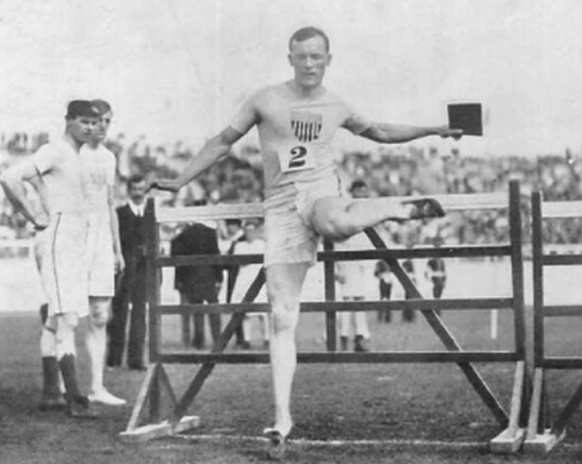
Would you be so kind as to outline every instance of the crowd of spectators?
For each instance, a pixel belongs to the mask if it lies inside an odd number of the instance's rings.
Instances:
[[[510,179],[519,179],[524,193],[541,188],[546,200],[581,200],[579,169],[574,156],[570,153],[528,157],[506,156],[470,157],[455,149],[448,153],[439,153],[438,149],[406,145],[402,146],[380,146],[377,151],[370,153],[353,152],[345,153],[338,160],[342,174],[348,182],[357,179],[365,179],[374,195],[385,196],[400,195],[497,192],[506,190]],[[211,203],[233,203],[260,202],[262,198],[262,172],[259,149],[249,146],[242,146],[209,170],[186,189],[175,196],[166,200],[166,204],[178,206],[188,204],[193,200],[204,197]],[[388,224],[387,229],[394,243],[404,246],[412,246],[427,243],[439,235],[448,244],[468,244],[491,243],[508,240],[508,221],[506,213],[484,211],[471,213],[453,213],[443,220],[427,222],[422,228]],[[185,165],[194,152],[181,142],[165,145],[150,144],[145,135],[129,141],[122,133],[108,141],[108,146],[118,158],[119,202],[125,200],[124,181],[131,173],[143,174],[146,178],[154,174],[173,178]],[[49,138],[46,133],[31,134],[18,133],[9,135],[0,133],[0,172],[4,166],[32,153]],[[7,200],[0,194],[0,239],[4,234],[17,238],[30,236],[31,232],[20,215],[14,213]],[[548,240],[554,243],[576,243],[582,235],[582,221],[573,219],[547,225]]]

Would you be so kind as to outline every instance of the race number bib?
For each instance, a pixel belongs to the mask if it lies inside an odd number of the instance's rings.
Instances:
[[[311,145],[296,144],[298,145],[291,145],[279,151],[279,159],[281,167],[281,171],[285,173],[311,169],[315,168],[316,147]]]

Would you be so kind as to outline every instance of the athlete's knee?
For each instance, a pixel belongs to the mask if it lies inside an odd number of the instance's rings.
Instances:
[[[294,299],[284,299],[282,298],[278,299],[271,299],[272,311],[271,315],[272,319],[272,328],[275,333],[287,330],[293,330],[297,325],[299,313],[299,301],[295,301]]]
[[[335,204],[330,207],[323,203],[315,208],[312,215],[312,222],[316,229],[323,237],[336,240],[340,240],[345,239],[358,232],[350,218],[348,210],[342,203],[342,206]]]
[[[98,302],[91,302],[90,309],[89,321],[92,328],[97,328],[99,329],[105,327],[109,319],[109,303],[100,301]]]
[[[55,317],[56,323],[56,333],[63,333],[74,332],[79,322],[79,318],[77,314],[73,313],[67,313]]]
[[[272,312],[272,328],[273,332],[278,333],[285,331],[294,330],[297,325],[297,318],[292,314],[288,312]]]

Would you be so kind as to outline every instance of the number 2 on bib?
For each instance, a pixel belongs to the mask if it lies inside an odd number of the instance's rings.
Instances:
[[[288,170],[292,170],[304,168],[306,164],[306,159],[308,151],[304,146],[296,146],[289,151],[291,156],[289,161]]]
[[[288,172],[309,169],[313,168],[313,161],[312,156],[313,156],[308,147],[301,145],[290,148],[286,155],[285,159],[281,159],[282,172]]]

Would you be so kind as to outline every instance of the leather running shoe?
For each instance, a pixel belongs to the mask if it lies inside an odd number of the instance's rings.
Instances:
[[[81,419],[97,419],[97,414],[91,409],[89,401],[86,396],[77,396],[67,401],[67,413],[69,417]]]
[[[402,202],[403,205],[412,205],[415,209],[411,210],[410,219],[437,218],[443,218],[446,214],[440,203],[436,200],[432,198],[417,198],[419,199],[407,200]]]

